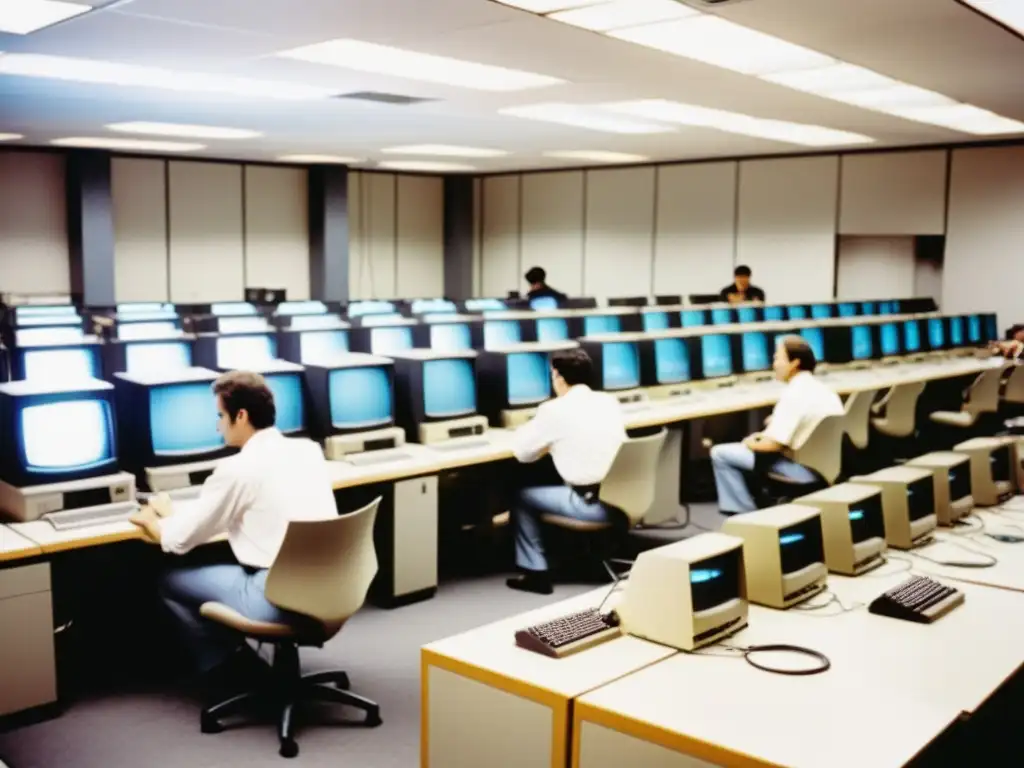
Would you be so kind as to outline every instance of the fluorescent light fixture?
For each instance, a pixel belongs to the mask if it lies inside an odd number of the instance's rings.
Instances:
[[[321,154],[288,154],[277,157],[280,162],[290,162],[308,164],[350,164],[363,162],[362,158]]]
[[[546,14],[551,12],[597,4],[607,1],[605,0],[497,0],[502,4],[539,14]]]
[[[0,133],[0,141],[11,141],[18,140],[24,138],[23,134],[9,133]]]
[[[548,18],[567,24],[594,31],[604,32],[610,30],[699,15],[699,12],[674,0],[614,0],[610,2],[602,2],[598,4],[550,14]]]
[[[425,161],[402,160],[400,161],[383,161],[378,164],[379,168],[394,170],[418,171],[427,172],[453,172],[472,171],[476,169],[473,166],[464,164],[443,162]]]
[[[104,137],[71,137],[52,140],[50,143],[54,146],[122,150],[146,152],[184,152],[200,150],[206,147],[201,144],[176,142],[110,138]]]
[[[901,83],[897,83],[888,87],[869,90],[859,90],[829,94],[830,98],[857,106],[878,111],[889,112],[895,109],[904,109],[955,105],[957,102],[939,93],[915,86]]]
[[[503,150],[446,145],[410,145],[385,148],[380,151],[389,154],[427,155],[476,158],[490,158],[506,156],[508,152]]]
[[[336,95],[333,90],[297,83],[256,80],[194,72],[178,71],[154,67],[123,64],[96,60],[33,54],[9,54],[0,56],[0,74],[129,87],[151,88],[192,93],[213,93],[246,98],[300,100],[325,99]]]
[[[525,71],[472,62],[351,39],[337,39],[277,53],[281,57],[378,74],[487,91],[513,91],[548,86],[565,82],[557,78]]]
[[[949,128],[953,130],[979,135],[994,135],[1018,133],[1024,133],[1024,122],[1017,121],[969,104],[956,104],[952,106],[929,107],[898,110],[891,110],[891,114],[910,120]]]
[[[650,134],[674,132],[674,127],[656,123],[631,119],[615,115],[611,115],[593,107],[562,103],[540,103],[499,110],[499,114],[540,121],[562,124],[602,132],[628,134]]]
[[[211,139],[242,139],[253,138],[261,136],[260,132],[244,129],[197,125],[180,124],[153,122],[124,122],[109,124],[105,126],[111,131],[148,135]]]
[[[1024,35],[1024,5],[1018,0],[964,0],[965,4],[972,7],[992,19]]]
[[[731,133],[807,146],[830,146],[874,143],[874,139],[863,135],[829,128],[822,126],[759,118],[733,112],[663,100],[643,100],[604,105],[610,110],[636,116],[693,126],[709,128]]]
[[[0,5],[0,32],[25,35],[59,22],[87,12],[93,9],[89,5],[53,0],[1,0]]]
[[[779,72],[761,76],[764,80],[798,90],[820,95],[827,95],[849,91],[861,91],[885,89],[900,84],[894,80],[869,69],[846,63],[838,63],[832,65],[818,68]]]
[[[753,30],[715,16],[701,15],[692,18],[614,30],[608,33],[612,37],[746,74],[757,75],[775,72],[827,66],[836,63],[834,59],[812,50],[764,33]]]
[[[610,163],[623,163],[642,162],[650,159],[645,156],[611,151],[589,150],[544,151],[544,156],[553,158]]]

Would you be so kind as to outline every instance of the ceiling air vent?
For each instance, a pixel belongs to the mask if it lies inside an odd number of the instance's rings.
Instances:
[[[436,99],[422,98],[381,92],[366,91],[362,92],[356,92],[339,95],[335,98],[394,105],[410,105],[430,101],[434,101]]]

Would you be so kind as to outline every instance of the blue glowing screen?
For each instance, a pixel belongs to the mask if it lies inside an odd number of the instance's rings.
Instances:
[[[391,383],[385,368],[379,367],[355,367],[334,370],[330,372],[328,380],[331,420],[333,426],[338,429],[351,429],[371,427],[389,423],[393,420]]]
[[[187,342],[139,342],[125,344],[126,371],[131,374],[179,370],[184,368],[188,368],[192,366],[191,351]]]
[[[329,361],[341,354],[348,352],[349,348],[348,333],[344,330],[330,330],[328,331],[309,331],[301,332],[299,340],[300,350],[300,361],[304,364],[309,364],[321,361]]]
[[[430,347],[435,350],[448,352],[468,349],[472,348],[470,329],[468,325],[459,323],[441,323],[430,326]]]
[[[832,315],[832,305],[826,304],[816,304],[811,306],[811,317],[814,319],[829,319]]]
[[[838,304],[838,316],[842,318],[857,316],[857,304],[847,302]]]
[[[874,355],[874,345],[870,326],[858,325],[851,328],[852,359],[857,360],[862,360],[871,359]]]
[[[791,305],[786,308],[788,319],[793,320],[798,320],[807,319],[807,307],[800,305]]]
[[[543,342],[552,342],[568,340],[569,338],[568,324],[565,318],[537,318],[536,325],[538,341]]]
[[[412,328],[408,326],[384,326],[371,329],[371,350],[373,354],[385,355],[413,348]]]
[[[799,331],[800,336],[806,340],[814,352],[815,358],[819,361],[825,361],[824,330],[819,327],[813,328],[804,328]]]
[[[715,325],[722,324],[729,324],[733,322],[733,314],[731,308],[715,308],[711,310],[711,323]]]
[[[702,369],[705,378],[712,378],[732,375],[733,371],[732,362],[732,356],[729,336],[713,334],[701,336]]]
[[[508,402],[509,406],[530,405],[542,402],[550,397],[551,388],[549,364],[547,355],[539,352],[529,352],[527,353],[514,353],[507,356],[507,368]]]
[[[217,428],[218,418],[216,400],[212,392],[210,382],[186,382],[156,387],[150,390],[150,431],[154,453],[158,456],[186,456],[205,453],[217,450],[223,446],[223,440]]]
[[[654,343],[654,350],[656,373],[656,377],[659,384],[673,384],[690,380],[691,376],[690,370],[689,349],[683,339],[656,339]]]
[[[476,413],[476,394],[473,361],[468,359],[443,359],[423,362],[423,391],[425,415],[430,418],[446,418]]]
[[[696,569],[690,571],[690,578],[691,584],[705,583],[719,578],[723,575],[723,571],[720,569]]]
[[[982,336],[981,319],[979,315],[968,315],[968,340],[972,343],[980,343],[982,340]]]
[[[942,318],[930,318],[928,321],[928,332],[930,349],[939,350],[945,347],[945,325]]]
[[[664,330],[670,328],[668,312],[649,312],[643,314],[643,330],[647,331]]]
[[[152,322],[143,322],[121,323],[117,329],[117,337],[122,340],[139,340],[159,338],[175,335],[177,331],[175,321],[154,321]]]
[[[302,383],[302,373],[285,373],[283,374],[269,374],[264,377],[268,386],[273,393],[276,411],[275,425],[282,433],[301,432],[305,427],[305,413]]]
[[[767,336],[764,332],[747,332],[742,335],[742,348],[743,368],[745,372],[763,371],[772,367],[772,363]]]
[[[544,311],[558,309],[558,302],[556,298],[552,296],[541,296],[530,300],[530,309]]]
[[[848,518],[852,521],[858,521],[863,519],[865,515],[864,511],[855,509],[848,512]]]
[[[602,350],[603,364],[603,382],[605,390],[618,390],[634,388],[640,385],[640,371],[638,350],[635,343],[623,342],[605,343]]]
[[[25,380],[46,380],[55,382],[72,379],[91,378],[99,378],[96,346],[79,348],[47,349],[26,349],[23,353]]]
[[[738,322],[743,323],[748,323],[757,322],[758,318],[757,309],[754,307],[745,306],[737,308],[737,312]]]
[[[763,309],[764,321],[782,321],[785,317],[785,309],[781,306],[768,306]]]
[[[25,463],[27,470],[46,473],[87,469],[113,459],[112,416],[109,405],[106,401],[94,399],[81,399],[26,406],[20,412]]]
[[[780,535],[779,542],[783,546],[800,542],[806,537],[801,533],[792,533],[790,534]]]
[[[704,310],[683,310],[681,313],[681,321],[682,327],[696,327],[706,325],[706,316]]]
[[[217,366],[223,369],[245,370],[257,367],[276,358],[276,340],[269,333],[259,335],[227,336],[220,337],[216,340],[217,348]]]
[[[866,315],[873,315],[878,314],[876,303],[871,301],[861,302],[861,314]]]
[[[466,310],[472,312],[479,312],[487,310],[500,310],[504,309],[506,305],[502,300],[494,298],[479,298],[475,299],[467,299],[464,304]]]
[[[880,326],[880,351],[883,356],[891,356],[900,354],[900,347],[899,330],[897,325],[893,323],[886,323]]]
[[[921,348],[921,343],[920,324],[915,320],[909,320],[904,322],[903,326],[904,336],[904,348],[906,352],[911,353],[919,352]]]
[[[950,327],[950,342],[951,346],[961,346],[965,343],[963,319],[960,317],[954,317],[949,319]]]
[[[621,331],[621,317],[614,315],[595,315],[584,317],[584,335],[588,336],[592,335],[618,333]]]
[[[514,320],[486,320],[484,324],[484,348],[488,350],[506,347],[521,343],[522,339],[520,322]]]

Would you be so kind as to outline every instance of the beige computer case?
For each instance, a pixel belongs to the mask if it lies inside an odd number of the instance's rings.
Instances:
[[[939,525],[950,526],[960,519],[970,514],[974,507],[974,501],[972,493],[960,499],[951,499],[950,494],[949,472],[963,464],[962,471],[970,472],[970,459],[961,453],[943,451],[926,454],[907,461],[904,465],[932,470],[935,478],[935,511]]]
[[[889,546],[899,549],[911,549],[931,540],[933,531],[937,526],[937,518],[934,512],[911,523],[907,503],[907,485],[916,481],[928,478],[935,484],[934,476],[931,470],[922,468],[901,466],[884,469],[869,475],[849,478],[853,483],[875,486],[882,490],[882,501],[886,541]]]
[[[856,576],[871,570],[883,564],[886,545],[884,535],[854,543],[849,517],[850,507],[859,504],[874,495],[881,495],[881,490],[877,486],[843,483],[797,499],[799,505],[816,507],[820,511],[826,564],[829,571],[850,576]]]
[[[1015,474],[1012,470],[1018,463],[1017,447],[1018,439],[1010,436],[1003,437],[981,437],[968,440],[955,446],[953,451],[971,456],[971,476],[972,494],[976,506],[994,506],[1004,501],[1015,493]],[[994,482],[992,478],[989,457],[992,450],[1009,445],[1011,449],[1011,467],[1010,480],[1006,482]]]
[[[777,608],[786,608],[809,599],[826,588],[827,568],[824,562],[813,563],[795,573],[784,574],[782,570],[780,540],[780,530],[820,517],[820,512],[816,507],[796,504],[785,504],[731,517],[723,524],[722,531],[743,539],[747,595],[748,601]]]

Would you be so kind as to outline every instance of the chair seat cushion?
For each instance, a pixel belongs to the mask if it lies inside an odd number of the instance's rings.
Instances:
[[[200,616],[223,625],[239,632],[249,637],[274,640],[287,639],[297,639],[301,631],[289,625],[270,622],[256,621],[248,618],[226,605],[216,602],[207,602],[200,605]]]
[[[612,528],[614,523],[610,521],[586,521],[564,516],[556,515],[548,515],[546,514],[541,516],[541,520],[546,524],[566,529],[583,532],[589,532],[606,530]]]
[[[952,411],[938,411],[930,414],[930,418],[933,422],[949,426],[962,427],[969,427],[973,426],[977,419],[977,415],[967,411],[950,412]]]

